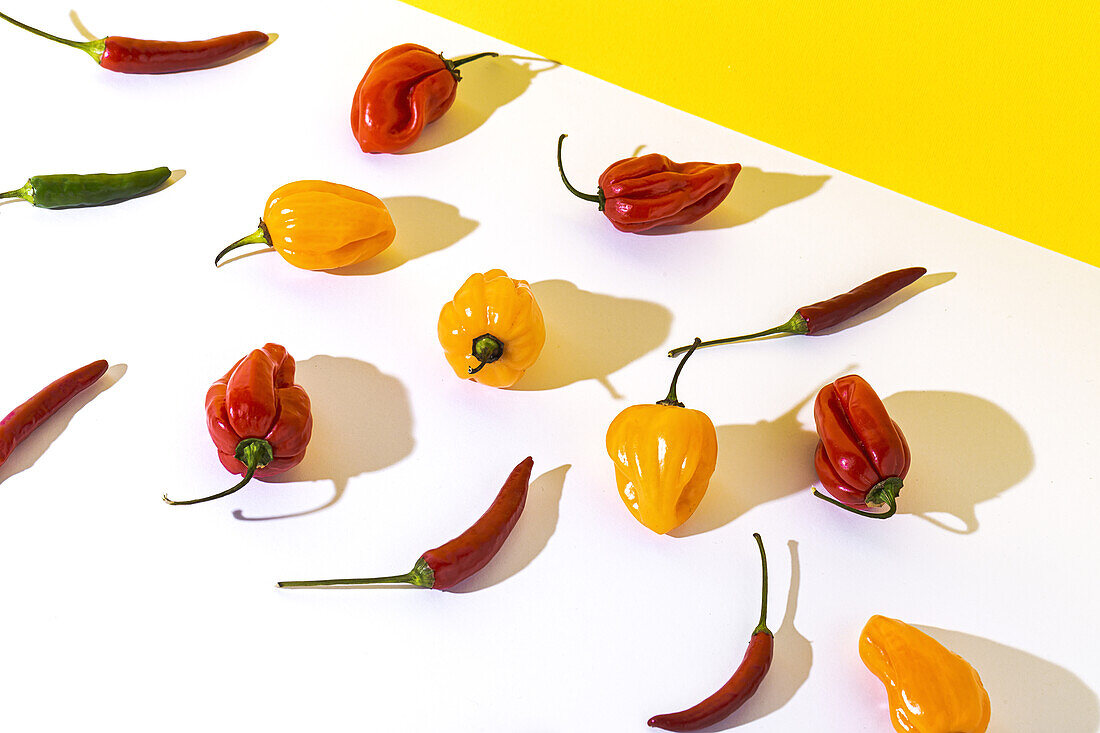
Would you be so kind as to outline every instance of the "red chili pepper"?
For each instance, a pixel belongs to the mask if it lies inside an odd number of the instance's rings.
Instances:
[[[228,490],[204,498],[175,502],[164,495],[164,502],[175,505],[195,504],[228,496],[243,487],[254,477],[262,479],[283,473],[301,462],[311,436],[312,422],[309,397],[301,386],[294,384],[295,362],[282,346],[269,343],[238,361],[226,375],[211,386],[206,395],[207,426],[223,466],[232,473],[244,476],[243,480]]]
[[[572,186],[565,175],[561,157],[562,143],[566,135],[559,136],[557,160],[562,180],[568,190],[579,198],[596,203],[615,228],[625,232],[639,232],[660,226],[684,225],[696,221],[717,207],[728,195],[741,168],[740,164],[717,164],[697,162],[678,164],[659,154],[652,154],[621,160],[608,167],[600,177],[596,195],[582,193]]]
[[[883,403],[867,382],[856,374],[840,378],[820,391],[815,401],[814,418],[820,439],[815,454],[815,467],[821,483],[835,499],[829,498],[814,490],[816,496],[862,516],[884,519],[896,513],[896,500],[910,465],[910,449],[900,429],[889,416]],[[887,512],[877,513],[862,511],[861,507],[885,505],[889,506]]]
[[[453,104],[461,77],[458,67],[471,61],[485,57],[497,57],[496,53],[486,52],[451,61],[426,47],[409,43],[388,49],[374,59],[356,89],[351,110],[351,125],[353,133],[364,153],[393,153],[407,148],[419,137],[425,126],[441,117]]]
[[[424,553],[416,562],[412,570],[402,575],[368,578],[278,582],[278,587],[321,587],[325,586],[405,583],[429,589],[448,590],[481,570],[498,552],[514,527],[525,505],[534,459],[528,457],[514,468],[488,509],[476,523],[456,538],[439,547]]]
[[[754,630],[742,661],[728,682],[712,695],[693,707],[677,713],[657,715],[648,720],[648,726],[673,731],[695,730],[712,725],[726,718],[753,696],[769,670],[773,654],[774,641],[772,633],[766,625],[768,581],[766,557],[760,534],[754,533],[761,557],[763,576],[761,610],[758,626]]]
[[[699,347],[718,345],[753,339],[775,334],[817,335],[822,331],[837,325],[872,307],[922,277],[928,271],[922,267],[912,267],[886,273],[858,286],[850,291],[827,300],[800,307],[785,324],[761,332],[734,337],[702,342]],[[673,357],[689,349],[691,344],[668,351],[668,356]]]
[[[25,402],[14,409],[0,422],[0,466],[5,462],[13,450],[43,422],[55,413],[76,395],[93,384],[107,371],[108,364],[105,360],[99,360],[70,373],[53,382]]]
[[[155,41],[116,36],[81,42],[58,37],[27,25],[0,12],[0,18],[37,35],[86,52],[102,67],[117,72],[135,74],[157,74],[181,72],[209,68],[231,59],[244,51],[264,45],[270,40],[268,35],[257,31],[249,31],[200,41],[180,42]]]

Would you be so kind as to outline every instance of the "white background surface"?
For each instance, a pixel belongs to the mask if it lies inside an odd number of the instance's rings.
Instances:
[[[136,170],[166,164],[187,174],[164,192],[108,208],[48,212],[18,201],[0,206],[0,282],[7,304],[1,404],[14,406],[57,376],[100,357],[113,363],[108,379],[53,418],[0,468],[0,560],[5,572],[0,617],[0,728],[60,732],[105,723],[115,730],[642,731],[649,716],[690,706],[721,686],[740,660],[757,616],[759,567],[751,532],[761,531],[770,555],[776,662],[756,698],[716,730],[888,731],[884,691],[857,658],[857,633],[874,612],[920,625],[979,669],[994,704],[990,731],[1089,733],[1100,728],[1095,584],[1100,272],[566,69],[513,57],[467,65],[455,106],[408,155],[364,156],[348,131],[351,94],[375,54],[409,40],[456,57],[485,50],[529,54],[400,4],[201,3],[86,2],[78,9],[93,33],[191,40],[255,27],[281,36],[262,53],[216,70],[155,78],[102,71],[79,52],[0,26],[4,78],[0,190],[18,187],[31,174]],[[686,341],[752,331],[784,322],[795,309],[892,269],[923,264],[931,274],[859,324],[822,338],[795,337],[698,352],[682,376],[679,397],[718,425],[720,462],[705,501],[676,537],[655,537],[621,506],[603,444],[607,424],[626,405],[663,398],[674,364],[663,352]],[[269,340],[288,346],[314,404],[316,432],[304,463],[280,479],[203,506],[167,507],[159,495],[205,496],[231,484],[204,429],[205,389],[243,354]],[[826,382],[853,371],[868,379],[909,438],[914,462],[895,519],[861,520],[812,498],[813,396]],[[388,202],[400,233],[392,249],[352,276],[296,270],[271,251],[212,267],[214,253],[254,228],[268,194],[283,182],[318,177],[369,190]],[[551,332],[541,360],[512,391],[494,390],[454,378],[434,337],[437,311],[470,273],[496,267],[532,282]],[[587,191],[607,164],[640,151],[746,165],[727,203],[688,231],[646,236],[617,233],[592,205],[569,196],[558,181],[553,146],[562,131],[570,179]],[[525,514],[497,560],[455,594],[412,589],[276,590],[275,580],[404,573],[423,551],[456,535],[481,514],[514,464],[532,454],[536,475]],[[66,4],[41,1],[17,9],[19,19],[74,38]],[[952,162],[928,157],[949,176]]]

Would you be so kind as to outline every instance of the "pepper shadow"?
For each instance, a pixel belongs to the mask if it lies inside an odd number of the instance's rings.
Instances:
[[[960,534],[970,534],[978,529],[976,504],[993,498],[1024,479],[1035,465],[1029,438],[1020,425],[1000,407],[984,399],[964,393],[931,391],[923,392],[899,392],[883,400],[890,415],[900,427],[910,447],[913,461],[898,501],[898,513],[916,515],[943,529]],[[934,517],[930,513],[947,513],[959,519],[964,527],[952,526]]]
[[[555,389],[587,379],[595,379],[616,399],[622,399],[608,380],[609,375],[660,346],[668,336],[672,320],[672,313],[663,306],[648,301],[598,294],[582,290],[570,282],[562,280],[550,280],[533,283],[531,287],[547,324],[547,340],[538,360],[512,389],[531,391]]]
[[[542,551],[555,531],[559,515],[559,507],[566,475],[571,465],[565,464],[543,474],[531,482],[525,507],[516,525],[499,552],[484,569],[451,591],[462,593],[477,591],[493,586],[517,574],[529,565]]]
[[[420,196],[391,197],[384,200],[397,229],[396,239],[386,250],[371,259],[345,267],[326,271],[332,274],[346,276],[372,275],[390,271],[412,260],[444,249],[456,243],[474,231],[480,223],[461,216],[457,207],[434,199]]]
[[[977,670],[990,697],[991,715],[988,733],[1015,733],[1019,731],[1056,730],[1060,733],[1094,733],[1100,729],[1100,703],[1096,694],[1073,672],[1029,653],[977,636],[930,626],[917,625],[918,629],[930,635],[950,650],[960,655]]]
[[[262,521],[304,516],[331,507],[342,497],[351,478],[390,467],[411,454],[414,445],[410,405],[406,390],[398,379],[383,373],[376,366],[351,358],[319,355],[298,363],[296,380],[309,394],[314,418],[313,433],[303,462],[286,473],[266,480],[273,483],[333,481],[334,495],[322,505],[292,513],[263,517],[246,517],[239,509],[233,512],[234,517],[243,521]]]
[[[782,624],[774,633],[773,661],[767,675],[756,694],[738,711],[725,720],[699,730],[712,733],[731,729],[757,721],[777,711],[787,704],[808,678],[812,664],[813,652],[811,643],[794,626],[801,575],[797,541],[789,539],[788,544],[791,560],[791,577]]]
[[[671,227],[660,227],[640,233],[658,235],[692,231],[703,231],[732,228],[754,221],[770,211],[807,197],[819,191],[831,176],[825,175],[811,176],[776,172],[766,172],[756,167],[744,167],[739,173],[727,198],[715,209],[694,223]]]
[[[78,394],[43,423],[12,452],[8,459],[0,468],[0,483],[34,465],[56,439],[60,436],[76,413],[96,397],[117,383],[127,371],[127,365],[123,363],[111,366],[97,382]]]
[[[510,55],[502,55],[497,57],[480,59],[459,68],[462,76],[453,106],[439,119],[428,125],[415,143],[397,154],[410,154],[428,151],[456,141],[473,132],[486,122],[496,110],[518,98],[531,84],[537,75],[560,66],[559,62],[541,58],[533,58]]]
[[[775,420],[762,420],[750,425],[724,425],[717,427],[718,445],[718,461],[708,489],[696,512],[682,525],[669,533],[675,537],[687,537],[720,528],[757,506],[810,488],[817,479],[812,459],[818,440],[817,432],[805,428],[798,417],[799,411],[818,393],[816,389]]]

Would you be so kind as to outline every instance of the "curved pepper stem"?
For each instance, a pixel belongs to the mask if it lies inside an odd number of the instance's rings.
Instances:
[[[753,536],[758,545],[761,558],[762,568],[762,584],[761,609],[759,623],[753,632],[753,636],[759,633],[764,633],[772,635],[766,624],[767,603],[768,595],[768,575],[766,555],[760,534],[755,532]]]
[[[862,516],[877,519],[885,519],[894,515],[897,509],[896,500],[903,486],[902,479],[895,477],[889,477],[876,484],[866,495],[866,503],[871,506],[879,506],[885,503],[889,509],[885,512],[868,512],[853,508],[821,493],[816,488],[812,493],[819,498],[836,505],[845,510]]]
[[[312,587],[327,587],[352,585],[391,584],[406,583],[418,587],[430,589],[434,586],[434,572],[424,559],[420,558],[416,563],[411,571],[402,575],[367,578],[296,581],[279,581],[276,587],[285,588]]]
[[[32,203],[33,203],[32,198],[29,198],[30,194],[28,188],[30,184],[28,183],[18,189],[2,193],[0,193],[0,199],[15,198],[21,198]]]
[[[21,28],[41,37],[81,50],[89,54],[99,64],[105,51],[106,38],[89,41],[75,41],[58,37],[23,23],[1,12],[0,13],[1,18]]]
[[[489,51],[484,52],[486,53],[476,54],[472,56],[464,56],[461,58],[456,58],[452,62],[450,58],[443,58],[443,53],[438,56],[443,59],[443,64],[454,78],[455,81],[462,81],[462,76],[459,72],[459,67],[481,58],[488,56],[499,56],[500,54]]]
[[[684,404],[678,401],[676,393],[677,382],[684,365],[698,346],[702,343],[700,339],[696,338],[693,344],[688,348],[688,352],[681,361],[675,371],[668,394],[665,399],[657,402],[656,404],[669,406],[684,407]]]
[[[561,154],[563,141],[568,135],[563,133],[559,137],[557,149],[557,163],[562,180],[567,189],[574,195],[584,200],[598,203],[598,211],[604,211],[605,205],[605,197],[601,188],[598,188],[596,195],[586,194],[574,188],[568,180],[564,171]]]
[[[705,347],[725,344],[754,339],[776,334],[793,334],[804,335],[809,333],[808,322],[797,312],[785,323],[776,327],[752,334],[701,342],[698,347]],[[687,350],[692,346],[681,346],[669,351],[667,356],[674,357]]]
[[[261,219],[257,230],[249,235],[242,238],[224,248],[216,257],[214,262],[217,268],[222,258],[231,251],[246,245],[260,243],[273,247],[269,232],[263,220]]]
[[[477,373],[487,365],[500,359],[504,353],[504,345],[499,339],[487,333],[473,339],[471,349],[471,353],[480,363],[478,367],[474,368],[468,368],[468,373],[472,375]]]
[[[172,505],[187,505],[201,503],[225,497],[234,493],[245,486],[252,478],[256,470],[265,466],[274,459],[273,448],[268,441],[257,438],[248,438],[239,442],[235,451],[235,457],[247,466],[247,470],[242,480],[231,488],[216,494],[202,498],[182,501],[170,500],[166,494],[162,497],[165,502]]]

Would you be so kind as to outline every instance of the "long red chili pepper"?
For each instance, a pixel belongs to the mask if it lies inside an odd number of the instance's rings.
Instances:
[[[0,422],[0,466],[5,462],[13,450],[43,422],[55,413],[77,394],[93,384],[107,371],[108,364],[105,360],[99,360],[70,373],[53,382],[22,404],[17,407]]]
[[[872,307],[922,277],[928,271],[922,267],[912,267],[886,273],[858,286],[850,291],[827,300],[800,307],[785,324],[753,334],[702,342],[700,347],[724,344],[753,339],[775,334],[787,333],[799,335],[817,335],[822,331],[839,324]],[[688,345],[669,350],[668,356],[673,357],[692,347]]]
[[[703,728],[723,720],[744,704],[756,691],[768,672],[772,659],[774,643],[773,635],[766,625],[768,582],[766,557],[761,537],[758,533],[754,533],[761,557],[763,576],[761,610],[759,622],[752,635],[747,650],[741,663],[728,682],[712,695],[695,706],[680,712],[653,716],[648,722],[648,726],[673,731],[685,731]]]
[[[488,509],[477,522],[459,536],[439,547],[422,554],[410,572],[400,575],[370,578],[279,582],[278,587],[322,587],[326,586],[406,583],[429,589],[448,590],[481,570],[498,552],[514,527],[525,505],[534,459],[528,457],[514,468]]]
[[[264,45],[270,40],[268,35],[257,31],[248,31],[199,41],[179,42],[156,41],[114,36],[83,42],[61,38],[45,32],[0,13],[0,18],[39,36],[79,49],[87,53],[102,67],[117,72],[135,74],[157,74],[181,72],[209,68],[220,64],[249,49]]]

